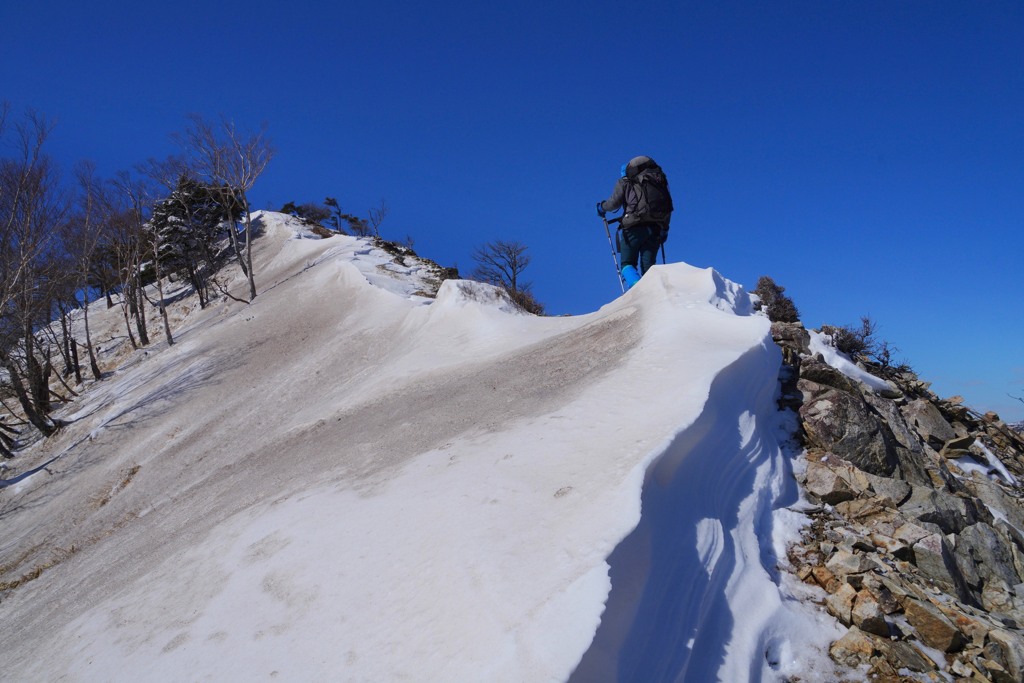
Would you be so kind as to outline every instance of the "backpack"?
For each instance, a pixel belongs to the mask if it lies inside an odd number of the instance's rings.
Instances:
[[[632,161],[627,168],[627,186],[625,196],[626,212],[623,217],[622,228],[628,228],[642,224],[658,224],[662,229],[662,234],[666,235],[669,225],[671,214],[674,208],[668,186],[667,178],[661,168],[651,158],[641,157],[641,162],[634,166]]]

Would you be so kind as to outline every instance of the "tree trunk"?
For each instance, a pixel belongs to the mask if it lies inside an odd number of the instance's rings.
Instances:
[[[80,359],[78,353],[78,342],[72,339],[71,348],[71,353],[74,366],[74,371],[76,383],[80,385],[82,382]]]
[[[174,341],[170,326],[165,303],[158,253],[158,241],[154,241],[154,266],[156,274],[156,278],[157,290],[159,298],[159,310],[163,323],[167,342],[169,346],[173,346]]]
[[[208,302],[208,293],[206,289],[204,280],[200,275],[199,269],[194,261],[190,257],[186,261],[186,270],[187,276],[198,296],[201,309],[205,309]]]
[[[3,363],[9,374],[9,379],[21,406],[29,422],[38,429],[45,436],[51,436],[56,430],[56,426],[45,417],[38,412],[29,397],[20,376],[19,370],[10,358],[4,358]]]
[[[135,301],[134,294],[130,285],[126,285],[123,289],[122,294],[122,310],[126,326],[127,333],[134,350],[139,348],[131,328],[130,311],[132,307],[132,303]]]
[[[90,368],[93,374],[94,379],[98,381],[101,377],[101,373],[97,361],[91,339],[88,314],[89,310],[87,297],[86,299],[83,310],[86,341],[86,348],[88,353],[90,364]]]
[[[61,326],[62,336],[60,348],[64,362],[64,370],[62,375],[66,378],[75,373],[76,370],[72,350],[73,342],[72,342],[67,321],[67,313],[64,308],[63,304],[59,304],[60,322]]]
[[[237,229],[237,224],[232,220],[229,229],[229,241],[244,274],[248,277],[248,271],[242,249],[238,246]]]
[[[243,204],[246,208],[245,219],[244,217],[246,243],[245,248],[245,259],[247,268],[246,270],[250,292],[250,302],[256,298],[257,294],[252,265],[252,230],[251,221],[246,198],[243,193],[242,200]]]
[[[145,305],[146,303],[142,281],[141,273],[137,268],[135,276],[135,283],[133,283],[132,297],[133,309],[136,321],[136,326],[140,342],[142,346],[148,346],[150,343],[145,315]]]

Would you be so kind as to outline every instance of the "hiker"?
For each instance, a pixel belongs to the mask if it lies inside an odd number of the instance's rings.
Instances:
[[[621,274],[627,288],[631,288],[655,264],[658,250],[667,238],[670,217],[673,207],[666,177],[660,167],[649,156],[637,156],[621,167],[621,175],[609,199],[597,203],[597,214],[604,219],[606,213],[624,208],[617,237]]]

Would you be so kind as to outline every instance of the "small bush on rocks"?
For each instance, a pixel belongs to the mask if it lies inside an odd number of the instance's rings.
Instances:
[[[784,294],[785,288],[775,283],[770,276],[761,276],[753,292],[759,297],[766,313],[772,322],[782,322],[793,323],[799,321],[799,312],[792,299]]]

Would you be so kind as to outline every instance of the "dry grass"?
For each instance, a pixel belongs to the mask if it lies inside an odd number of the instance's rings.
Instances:
[[[117,494],[126,488],[141,468],[142,467],[137,464],[125,470],[120,481],[104,493],[94,497],[91,499],[94,506],[97,509],[106,505]]]
[[[30,571],[11,581],[0,581],[0,592],[9,591],[38,578],[47,570],[59,564],[78,551],[77,547],[73,545],[68,548],[58,548],[50,559],[36,566]],[[22,560],[29,554],[27,553],[18,560]]]

